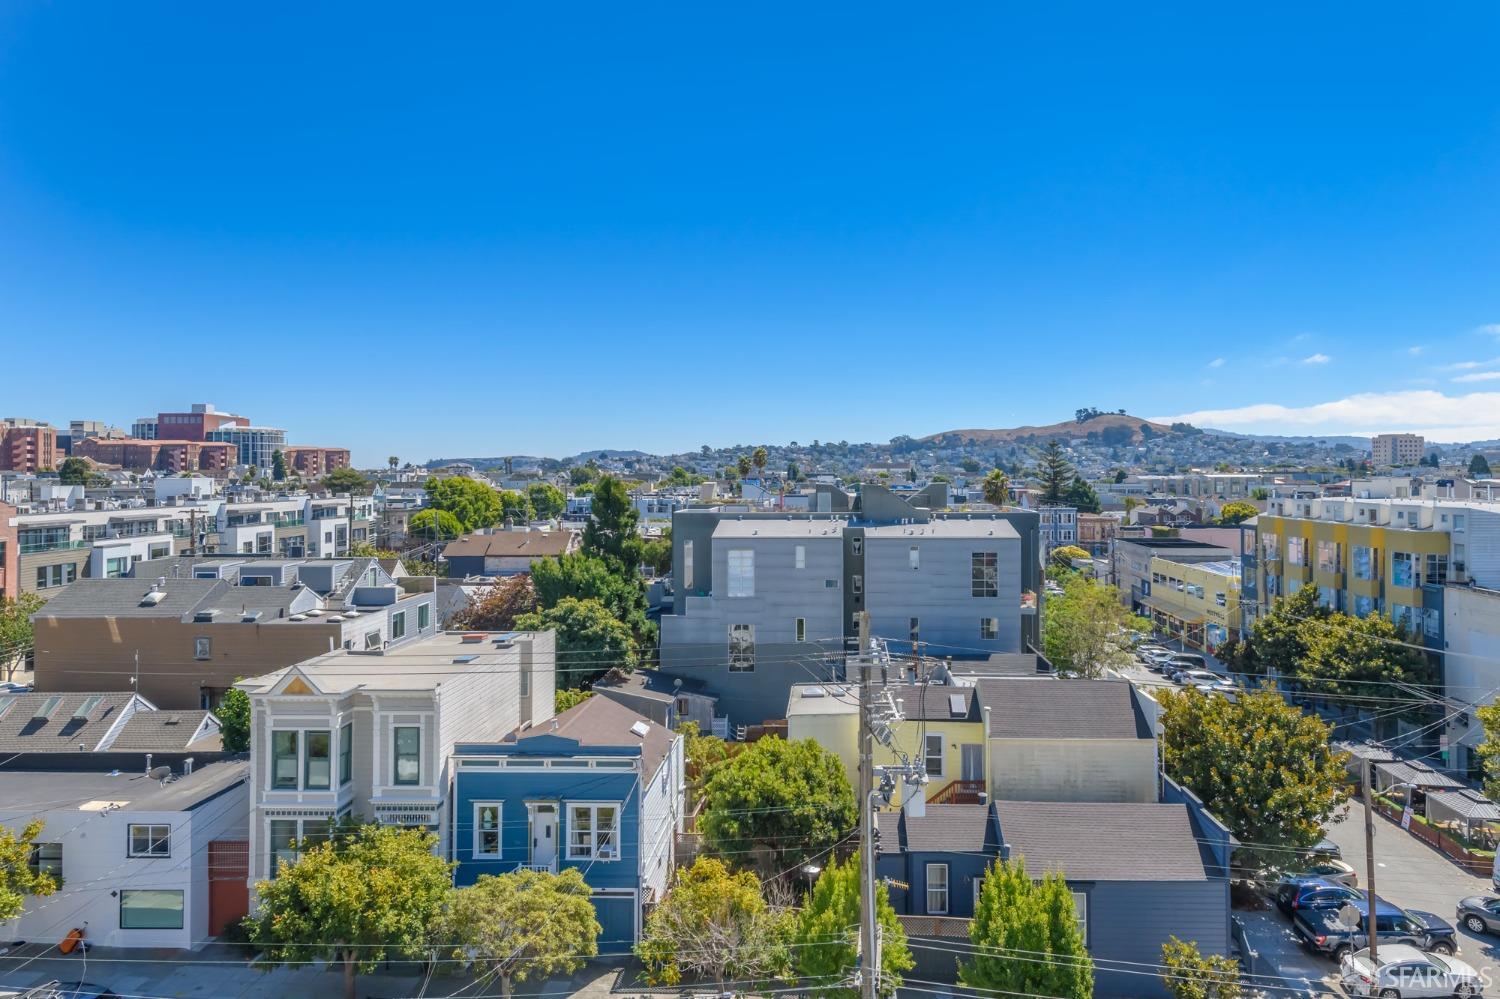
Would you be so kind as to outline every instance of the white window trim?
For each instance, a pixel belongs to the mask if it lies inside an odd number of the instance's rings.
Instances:
[[[925,733],[923,743],[923,757],[924,767],[931,754],[928,747],[929,741],[935,738],[939,740],[938,767],[937,771],[927,770],[927,777],[943,777],[946,751],[946,741],[942,732],[929,730]]]
[[[338,750],[338,735],[341,729],[290,727],[272,727],[270,741],[267,791],[280,793],[309,792],[316,794],[325,793],[344,785],[338,784],[339,755]],[[275,735],[283,732],[294,732],[298,735],[297,758],[297,783],[295,787],[275,787]],[[307,779],[309,733],[323,733],[329,737],[329,787],[308,787]]]
[[[796,545],[794,549],[794,567],[799,570],[806,569],[806,547],[803,545]]]
[[[495,860],[502,859],[503,851],[504,810],[502,801],[474,801],[472,811],[473,823],[472,830],[471,853],[473,859]],[[481,833],[480,814],[481,809],[493,807],[496,811],[496,849],[492,852],[481,850],[479,845]]]
[[[620,860],[620,833],[623,808],[620,802],[610,801],[566,801],[564,815],[567,821],[565,851],[565,858],[569,860],[582,860],[603,863],[612,863]],[[591,844],[589,854],[575,852],[574,839],[574,810],[584,808],[590,809],[590,832]],[[599,856],[599,843],[598,812],[599,808],[614,808],[614,820],[610,838],[611,851],[609,856]]]
[[[945,863],[927,863],[925,867],[926,915],[947,915],[951,908],[951,890],[949,865]],[[942,890],[943,902],[941,909],[934,908],[931,903],[932,894],[935,890],[932,875],[935,870],[942,870]]]
[[[731,549],[726,554],[726,597],[731,598],[753,598],[755,594],[755,549]],[[740,563],[740,571],[736,571],[736,563]]]
[[[168,824],[162,823],[129,823],[127,827],[127,856],[131,858],[156,859],[171,858],[172,827]],[[166,852],[140,852],[135,849],[135,833],[136,829],[145,829],[148,840],[153,843],[164,840],[166,845]],[[163,837],[156,837],[152,831],[158,829],[165,829],[167,834]]]

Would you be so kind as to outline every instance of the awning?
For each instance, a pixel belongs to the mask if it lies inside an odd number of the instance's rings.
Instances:
[[[1375,771],[1385,777],[1393,784],[1404,783],[1425,789],[1432,788],[1441,789],[1445,788],[1458,789],[1464,786],[1461,782],[1426,765],[1415,761],[1394,761],[1375,764]]]
[[[1142,605],[1153,611],[1160,613],[1175,620],[1179,621],[1185,625],[1194,625],[1204,623],[1205,619],[1202,615],[1189,618],[1182,617],[1177,608],[1172,607],[1162,604],[1150,597],[1141,598]]]

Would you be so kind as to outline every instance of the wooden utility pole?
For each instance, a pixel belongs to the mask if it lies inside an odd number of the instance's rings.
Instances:
[[[873,797],[874,779],[870,636],[869,613],[864,610],[858,614],[859,724],[858,744],[860,756],[857,804],[859,811],[860,865],[860,914],[859,987],[861,999],[878,999],[879,960],[876,911]]]
[[[1367,757],[1362,764],[1362,793],[1364,814],[1367,879],[1366,893],[1367,899],[1367,909],[1366,920],[1371,965],[1378,968],[1377,935],[1377,910],[1375,877],[1376,865],[1374,854],[1374,830],[1371,781],[1371,762]]]

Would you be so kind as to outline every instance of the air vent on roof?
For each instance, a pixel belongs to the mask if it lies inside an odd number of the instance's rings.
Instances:
[[[165,718],[163,724],[169,726],[179,725],[182,719],[180,715],[173,714]]]
[[[288,619],[290,621],[298,622],[307,620],[306,614],[292,614]]]
[[[61,703],[62,697],[55,695],[46,699],[39,707],[33,715],[33,720],[44,720],[49,719]]]
[[[643,721],[637,721],[631,725],[631,732],[639,737],[645,737],[649,732],[649,724]]]
[[[194,621],[198,623],[208,623],[213,621],[218,613],[217,609],[207,609],[195,613],[194,617]]]

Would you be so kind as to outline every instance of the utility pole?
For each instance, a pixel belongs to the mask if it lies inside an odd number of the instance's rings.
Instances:
[[[1371,964],[1378,968],[1377,939],[1377,910],[1375,877],[1376,865],[1374,857],[1374,830],[1371,783],[1371,762],[1367,757],[1362,763],[1362,794],[1364,815],[1367,880],[1366,894],[1367,900],[1367,911],[1366,920]]]
[[[860,910],[859,987],[861,999],[877,999],[879,963],[876,911],[874,840],[872,799],[874,791],[873,728],[872,721],[870,628],[868,611],[858,612],[859,724],[859,748],[860,758],[857,803],[859,810],[859,824],[861,865],[860,878]]]

